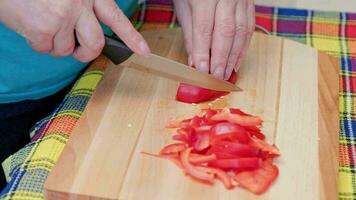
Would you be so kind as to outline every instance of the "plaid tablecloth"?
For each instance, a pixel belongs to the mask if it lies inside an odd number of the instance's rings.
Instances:
[[[345,200],[356,199],[355,163],[356,159],[356,133],[355,108],[354,104],[356,92],[356,14],[347,13],[289,9],[256,6],[256,23],[275,35],[288,38],[314,47],[339,58],[340,62],[341,85],[340,98],[339,177],[339,200]],[[1,199],[43,199],[43,185],[49,173],[56,162],[66,143],[74,127],[103,74],[104,66],[97,68],[89,67],[86,73],[81,77],[60,106],[49,116],[38,123],[32,131],[33,141],[3,163],[7,170],[10,181],[8,185],[0,194]],[[141,6],[140,10],[133,20],[139,30],[171,28],[177,25],[171,2],[167,0],[149,0]]]

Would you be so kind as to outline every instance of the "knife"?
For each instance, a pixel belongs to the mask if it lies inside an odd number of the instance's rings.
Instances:
[[[134,65],[129,66],[136,69],[144,71],[163,77],[181,82],[214,90],[231,92],[234,91],[243,91],[241,89],[232,83],[214,78],[212,75],[201,72],[193,68],[178,62],[153,54],[148,57],[141,56],[133,52],[122,42],[118,40],[105,36],[105,45],[103,49],[102,54],[109,58],[116,65],[121,63],[129,59]]]

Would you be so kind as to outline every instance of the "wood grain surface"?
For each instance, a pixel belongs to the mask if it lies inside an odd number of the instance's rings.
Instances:
[[[129,68],[132,63],[127,62],[118,67],[114,66],[108,67],[103,79],[79,121],[60,158],[45,184],[46,199],[108,199],[139,200],[144,199],[161,200],[193,200],[197,199],[212,200],[245,199],[243,200],[266,199],[280,200],[291,199],[315,200],[320,199],[337,199],[337,190],[338,98],[338,61],[313,49],[297,43],[261,34],[255,34],[247,56],[239,72],[238,86],[245,91],[231,94],[220,100],[199,105],[183,104],[174,100],[178,83]],[[168,161],[140,154],[143,151],[155,153],[171,141],[172,132],[164,128],[167,121],[172,118],[181,119],[194,115],[199,109],[209,107],[219,108],[224,106],[240,108],[247,112],[261,116],[264,121],[263,130],[269,142],[274,143],[280,148],[282,156],[277,160],[280,171],[280,176],[270,190],[259,197],[241,189],[225,190],[222,184],[217,183],[212,187],[197,182],[187,177],[173,164]],[[181,29],[145,32],[144,36],[155,53],[184,63],[186,62]]]

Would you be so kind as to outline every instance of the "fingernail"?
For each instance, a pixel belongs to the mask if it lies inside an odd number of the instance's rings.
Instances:
[[[223,79],[224,77],[225,69],[221,67],[217,67],[214,72],[213,75],[215,77],[218,79]]]
[[[188,65],[192,67],[193,65],[192,56],[190,54],[188,57]]]
[[[236,72],[240,69],[241,65],[241,60],[238,60],[237,64],[234,69],[235,69]]]
[[[139,46],[140,46],[140,49],[143,56],[148,57],[150,56],[151,52],[149,47],[148,46],[146,42],[142,41]]]
[[[203,72],[208,73],[209,71],[209,67],[208,62],[204,61],[202,61],[202,63],[201,61],[197,67],[198,70]]]
[[[225,80],[229,80],[233,70],[234,70],[234,65],[232,64],[228,64],[225,72],[224,79]]]

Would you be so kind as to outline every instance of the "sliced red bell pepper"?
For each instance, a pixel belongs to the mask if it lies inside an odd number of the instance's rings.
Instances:
[[[213,109],[215,110],[211,109],[207,109],[203,110],[204,112],[204,117],[205,119],[209,119],[219,111],[219,109]]]
[[[211,129],[214,134],[218,135],[230,133],[243,132],[247,132],[245,128],[239,125],[233,123],[227,122],[221,122],[216,124],[215,124],[212,129]]]
[[[250,171],[246,171],[238,173],[233,179],[237,181],[238,182],[240,187],[244,188],[258,195],[264,193],[276,179],[279,173],[277,166],[273,165],[271,161],[267,160],[262,163],[262,164],[260,168]]]
[[[229,109],[232,114],[238,114],[244,116],[253,116],[249,114],[248,114],[237,108],[231,108]]]
[[[187,135],[183,134],[175,134],[177,135],[173,135],[172,138],[173,140],[180,141],[187,143],[188,143],[189,139],[188,140]]]
[[[213,133],[212,140],[228,139],[229,138],[232,140],[236,139],[242,143],[247,143],[249,140],[248,133],[245,129],[245,128],[239,125],[228,122],[221,122],[214,125],[214,126],[211,130]]]
[[[196,134],[193,147],[194,147],[194,150],[201,151],[209,147],[210,145],[210,134],[204,133],[206,134]]]
[[[233,123],[238,124],[242,126],[257,126],[262,124],[262,120],[258,117],[250,115],[244,115],[231,113],[229,109],[223,109],[222,111],[218,113],[211,117],[212,120],[217,121],[227,121]]]
[[[165,127],[168,128],[179,128],[180,127],[180,123],[182,122],[175,120],[171,119],[173,120],[168,121]]]
[[[260,154],[261,150],[255,147],[249,145],[236,143],[236,142],[223,141],[219,141],[211,148],[211,152],[215,154],[219,157],[219,155],[223,154],[228,155],[232,155],[236,158],[237,157],[256,157],[260,156]]]
[[[210,131],[212,128],[212,126],[210,125],[203,125],[199,127],[195,127],[194,129],[198,135],[200,133],[205,133],[210,132]]]
[[[271,145],[267,143],[263,140],[256,138],[251,137],[250,140],[249,144],[260,149],[263,151],[267,152],[272,155],[270,156],[272,157],[278,157],[280,154],[279,150],[275,145]]]
[[[146,152],[140,152],[143,154],[159,158],[164,158],[170,160],[176,165],[180,168],[183,168],[182,163],[181,165],[180,159],[178,154],[172,154],[162,155],[158,155]]]
[[[199,164],[213,161],[217,159],[216,155],[214,154],[207,155],[203,155],[192,153],[191,153],[189,158],[189,162],[191,162],[193,164]]]
[[[201,170],[190,163],[189,159],[192,148],[187,148],[181,153],[180,154],[180,159],[183,166],[186,172],[187,173],[194,178],[198,179],[198,180],[207,182],[208,183],[214,183],[214,176],[211,174],[206,173],[206,172]]]
[[[252,157],[250,158],[243,158],[225,159],[220,159],[215,161],[209,162],[209,166],[210,166],[222,169],[232,169],[240,171],[243,170],[251,170],[260,167],[262,160],[263,159],[259,158]]]
[[[278,168],[272,164],[272,158],[279,156],[279,149],[274,145],[269,145],[264,139],[265,137],[258,126],[263,122],[258,117],[245,113],[239,109],[205,109],[201,115],[194,116],[193,118],[184,120],[180,122],[171,122],[167,127],[178,128],[172,139],[183,142],[169,145],[162,149],[159,155],[152,155],[158,157],[168,159],[172,161],[187,174],[197,180],[208,183],[213,183],[215,178],[219,179],[224,183],[225,187],[229,189],[239,185],[257,194],[264,192],[275,179],[278,174]]]
[[[246,129],[249,134],[258,138],[259,139],[263,140],[265,139],[265,135],[259,130],[260,131],[257,131],[253,129],[250,128],[252,127],[247,127]]]
[[[232,178],[224,171],[216,168],[208,167],[203,167],[199,166],[197,168],[210,174],[214,174],[224,185],[226,189],[232,189],[234,187],[232,183]]]
[[[180,122],[180,128],[182,128],[182,129],[190,127],[190,123],[192,119],[187,119]]]
[[[191,85],[182,83],[179,86],[176,96],[176,100],[179,101],[187,103],[199,103],[201,102],[213,100],[220,97],[228,94],[228,92],[226,92],[216,91]],[[229,80],[229,82],[234,83],[236,83],[237,79],[237,73],[233,72]]]
[[[210,143],[212,144],[216,144],[215,143],[222,140],[237,141],[241,143],[248,143],[250,139],[247,133],[243,132],[237,132],[233,133],[229,133],[218,135],[211,135],[210,139]]]
[[[171,144],[166,146],[160,151],[160,155],[165,155],[176,154],[184,150],[185,148],[186,150],[186,144],[180,143],[173,143],[175,144]]]

